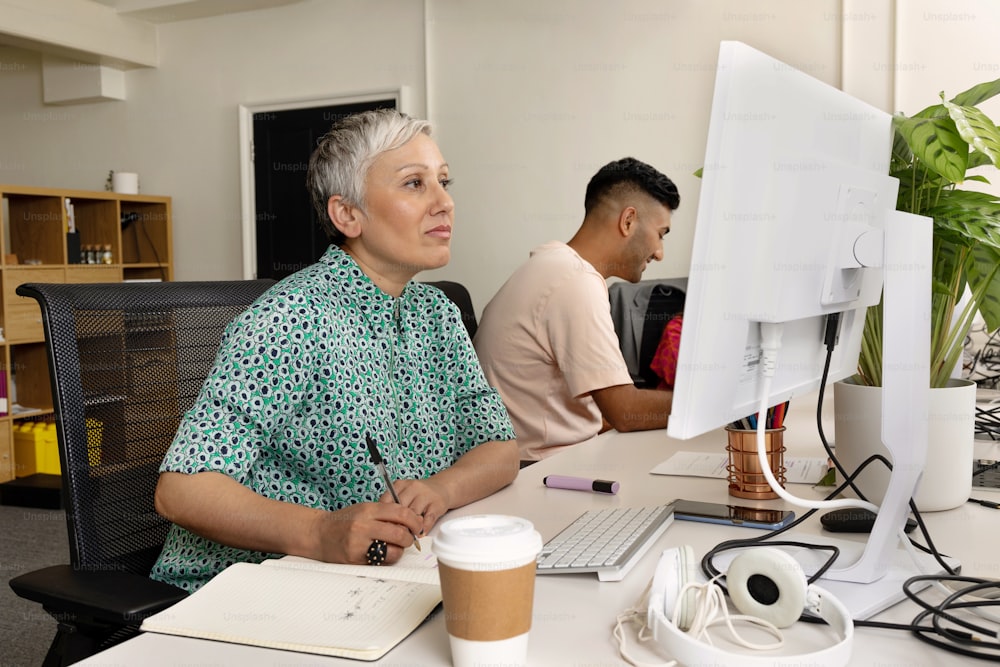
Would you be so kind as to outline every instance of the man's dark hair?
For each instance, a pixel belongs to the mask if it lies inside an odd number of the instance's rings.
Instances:
[[[632,157],[627,157],[606,164],[592,177],[587,186],[585,196],[585,213],[589,213],[605,197],[613,194],[639,191],[645,193],[673,211],[679,207],[680,199],[677,187],[668,177],[651,166]]]

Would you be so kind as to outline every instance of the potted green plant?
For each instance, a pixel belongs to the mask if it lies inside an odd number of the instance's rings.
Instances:
[[[1000,130],[976,105],[1000,93],[999,79],[978,85],[946,102],[927,108],[911,117],[899,114],[894,117],[895,134],[889,173],[900,181],[896,209],[933,218],[933,236],[931,348],[931,387],[944,387],[961,355],[964,342],[977,311],[981,314],[989,330],[995,330],[1000,324],[1000,202],[995,195],[959,188],[966,181],[990,182],[983,175],[969,175],[969,170],[986,165],[1000,166]],[[858,371],[861,382],[871,386],[881,386],[882,314],[881,304],[870,309],[867,315]],[[971,296],[956,318],[956,311],[967,286]]]
[[[958,382],[951,379],[977,311],[992,332],[1000,323],[1000,197],[960,186],[971,181],[989,183],[985,176],[968,172],[981,167],[1000,167],[1000,129],[977,105],[1000,93],[1000,79],[978,85],[946,101],[928,107],[913,116],[898,114],[892,119],[895,132],[889,173],[900,181],[896,209],[933,219],[930,386],[932,390],[963,384],[967,387],[962,402],[967,404],[968,444],[962,435],[963,454],[946,453],[947,463],[969,484],[947,482],[951,499],[927,502],[931,509],[943,509],[964,501],[971,484],[972,428],[974,421],[975,384]],[[846,384],[882,387],[882,306],[881,302],[867,312],[857,374]],[[880,421],[854,413],[845,418],[841,411],[841,394],[835,386],[838,427],[847,422]],[[853,448],[858,444],[838,438],[838,455],[847,446]],[[929,449],[939,448],[932,423]],[[947,407],[948,421],[957,422],[955,407]],[[844,463],[859,463],[865,456],[858,455],[857,460]],[[865,403],[879,403],[868,398]]]

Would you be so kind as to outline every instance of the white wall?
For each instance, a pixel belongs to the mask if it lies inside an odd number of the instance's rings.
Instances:
[[[739,39],[889,111],[913,111],[935,102],[938,89],[956,93],[976,82],[1000,76],[996,42],[1000,13],[994,0],[685,0],[504,0],[309,0],[280,8],[159,25],[160,67],[127,72],[127,101],[55,107],[41,105],[40,56],[16,49],[0,49],[0,182],[100,190],[109,168],[140,172],[144,192],[174,196],[176,279],[233,279],[242,276],[237,105],[410,86],[415,113],[425,112],[435,122],[442,151],[453,167],[458,224],[452,263],[432,276],[467,282],[479,310],[533,246],[548,239],[568,239],[580,222],[585,182],[602,163],[630,154],[660,168],[678,183],[682,196],[664,262],[647,270],[647,277],[681,276],[687,273],[699,185],[692,173],[701,163],[719,39]]]
[[[452,264],[436,273],[457,278],[468,284],[479,309],[534,246],[551,239],[568,240],[582,220],[584,189],[589,178],[604,163],[629,155],[652,164],[677,182],[682,201],[665,244],[665,261],[646,270],[646,277],[687,276],[699,185],[693,172],[702,166],[719,40],[740,39],[835,86],[840,80],[840,2],[836,0],[622,0],[614,3],[603,0],[511,0],[501,3],[432,0],[428,15],[429,113],[440,129],[440,144],[454,174],[457,221]]]
[[[896,40],[896,109],[912,114],[928,106],[941,103],[940,91],[949,99],[979,83],[1000,79],[1000,4],[994,0],[966,0],[944,3],[931,0],[905,0],[906,12],[899,12]],[[1000,175],[993,169],[980,169],[992,182],[992,187],[969,182],[963,188],[987,190],[1000,195]],[[995,121],[1000,122],[1000,96],[981,104],[982,109]]]

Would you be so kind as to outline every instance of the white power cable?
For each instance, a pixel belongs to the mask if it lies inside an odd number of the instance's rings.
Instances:
[[[807,509],[832,509],[861,507],[874,512],[878,512],[878,507],[870,502],[849,498],[834,500],[810,500],[797,497],[788,492],[776,479],[767,459],[765,434],[766,430],[766,419],[760,418],[767,413],[771,385],[776,366],[777,351],[781,348],[782,325],[778,323],[760,323],[762,359],[761,366],[762,388],[760,392],[760,401],[756,431],[756,439],[758,459],[762,472],[774,492],[789,503]]]

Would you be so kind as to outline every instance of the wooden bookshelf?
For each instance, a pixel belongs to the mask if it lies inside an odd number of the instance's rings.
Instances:
[[[17,286],[27,282],[79,283],[84,282],[114,282],[132,279],[173,280],[171,197],[121,194],[111,192],[0,185],[0,229],[0,326],[4,332],[0,345],[0,389],[6,386],[6,396],[0,396],[0,408],[6,398],[6,410],[0,410],[0,504],[9,495],[1,488],[33,477],[25,465],[18,465],[15,454],[15,431],[23,421],[53,420],[52,398],[40,311],[36,301],[16,295]],[[102,252],[97,263],[86,263],[86,257],[73,251],[77,248],[98,247]],[[70,235],[71,218],[68,203],[72,204],[72,222],[77,233]],[[54,486],[51,478],[40,486]]]

